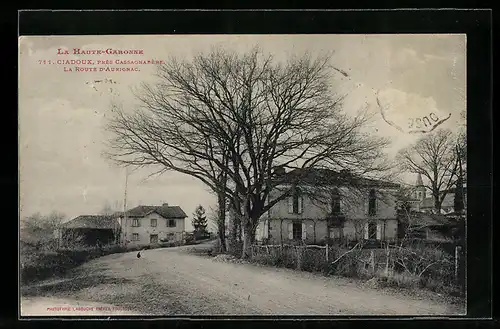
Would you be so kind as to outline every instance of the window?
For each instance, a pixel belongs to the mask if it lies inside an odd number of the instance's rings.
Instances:
[[[137,233],[133,233],[132,236],[132,241],[139,241],[139,234]]]
[[[156,234],[154,235],[150,235],[150,243],[153,244],[158,243],[158,235]]]
[[[342,238],[343,232],[342,227],[333,227],[333,226],[328,228],[329,233],[329,237],[332,239],[338,239]]]
[[[175,219],[169,219],[167,222],[167,226],[170,227],[176,227],[176,223]]]
[[[293,192],[293,195],[289,197],[288,201],[289,213],[297,214],[301,214],[303,209],[303,198],[299,189],[295,188]]]
[[[368,224],[368,239],[376,239],[377,237],[377,224],[375,222],[371,222],[369,223]]]
[[[292,230],[293,234],[293,240],[301,240],[302,238],[302,224],[298,222],[295,222],[294,221]]]
[[[368,211],[368,215],[371,216],[375,216],[376,214],[376,191],[373,189],[372,188],[369,192]]]
[[[338,189],[335,188],[333,191],[331,201],[331,210],[332,214],[338,214],[341,212],[340,201],[340,194],[338,190]]]
[[[140,226],[140,222],[139,219],[133,219],[132,224],[133,227],[138,227]]]
[[[151,221],[151,227],[156,227],[157,225],[157,219],[152,218]]]

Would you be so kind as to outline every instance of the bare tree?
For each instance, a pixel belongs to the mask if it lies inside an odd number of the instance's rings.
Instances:
[[[434,199],[434,207],[436,212],[440,213],[442,203],[449,190],[454,186],[457,178],[457,171],[460,157],[457,157],[456,146],[456,140],[450,130],[438,130],[427,135],[418,140],[414,145],[400,151],[397,158],[402,170],[421,174],[427,178],[428,182],[426,186],[431,192]]]
[[[376,174],[382,171],[379,161],[387,141],[363,133],[362,129],[369,118],[365,115],[350,117],[341,111],[341,97],[332,92],[333,80],[329,57],[312,58],[308,55],[291,58],[283,63],[263,54],[259,49],[241,55],[218,50],[195,56],[192,61],[171,59],[158,68],[158,81],[152,85],[145,85],[137,95],[142,107],[129,114],[118,106],[114,107],[114,115],[107,128],[114,136],[110,141],[108,156],[122,165],[143,166],[158,165],[160,171],[173,170],[195,177],[204,183],[214,192],[224,194],[241,222],[243,233],[243,257],[248,257],[260,216],[289,195],[291,189],[271,199],[269,193],[283,182],[274,173],[274,169],[281,167],[350,169],[357,174]],[[222,172],[227,179],[226,187],[219,179]]]
[[[46,244],[56,239],[54,234],[56,230],[60,228],[60,226],[65,218],[65,215],[56,211],[54,211],[47,215],[42,215],[41,213],[37,213],[22,219],[20,234],[21,241],[29,243],[29,244],[42,245]]]

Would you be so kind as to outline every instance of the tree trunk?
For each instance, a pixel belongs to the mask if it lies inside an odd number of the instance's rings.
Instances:
[[[461,159],[462,155],[461,156],[459,148],[457,145],[456,150],[458,162],[458,177],[456,183],[455,189],[454,204],[454,208],[455,212],[460,213],[462,213],[464,209],[465,204],[464,200],[463,181],[463,176],[462,163]]]
[[[251,219],[246,219],[244,220],[243,231],[243,243],[242,254],[241,258],[244,259],[249,259],[251,256],[251,247],[254,242],[255,238],[255,233],[252,226],[251,221]]]
[[[241,242],[242,240],[242,228],[241,221],[240,219],[237,223],[237,236],[238,242]]]
[[[226,209],[225,196],[223,193],[219,193],[218,196],[218,222],[217,220],[218,227],[218,231],[220,246],[220,252],[226,252],[225,225],[226,220],[225,219],[226,213]]]
[[[283,219],[281,219],[280,222],[280,244],[283,245]]]
[[[441,206],[442,200],[439,191],[436,192],[438,193],[433,193],[434,199],[434,208],[437,214],[440,214],[441,212]]]
[[[236,222],[237,220],[237,215],[234,210],[235,209],[231,209],[231,214],[229,218],[229,227],[228,248],[228,252],[234,252],[236,244],[237,232]]]
[[[250,234],[248,234],[246,228],[245,229],[243,233],[243,243],[242,254],[241,258],[244,259],[249,259],[251,256],[251,246],[252,244]]]
[[[313,243],[316,244],[316,225],[317,223],[315,219],[313,222]]]

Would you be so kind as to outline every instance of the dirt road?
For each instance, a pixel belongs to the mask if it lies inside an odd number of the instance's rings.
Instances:
[[[318,276],[310,273],[256,266],[248,264],[236,264],[215,262],[210,258],[187,254],[175,248],[144,251],[141,259],[136,258],[136,253],[115,254],[91,261],[79,268],[63,282],[41,285],[37,289],[36,296],[59,297],[71,296],[76,299],[107,303],[143,314],[168,315],[193,314],[199,315],[208,314],[239,315],[243,314],[322,315],[427,315],[460,314],[464,311],[456,305],[449,305],[443,301],[423,300],[392,292],[367,288],[347,279]]]

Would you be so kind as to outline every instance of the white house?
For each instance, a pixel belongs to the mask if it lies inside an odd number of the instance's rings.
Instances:
[[[121,241],[130,244],[144,245],[151,244],[155,244],[161,242],[182,241],[185,228],[185,219],[187,216],[183,210],[178,206],[170,206],[166,203],[160,206],[149,206],[141,205],[127,211],[125,216],[122,212],[116,216],[121,228]]]
[[[396,196],[399,185],[387,182],[365,179],[354,179],[344,176],[351,174],[340,173],[329,170],[310,169],[305,174],[297,169],[288,173],[282,172],[283,182],[272,191],[269,200],[276,199],[279,195],[292,188],[292,195],[275,204],[266,214],[262,216],[256,233],[257,242],[266,240],[270,243],[283,243],[300,240],[306,243],[313,244],[329,238],[341,241],[357,241],[361,239],[380,241],[393,241],[397,239],[398,229],[398,223],[396,211]],[[299,181],[292,179],[298,175],[302,175]]]

